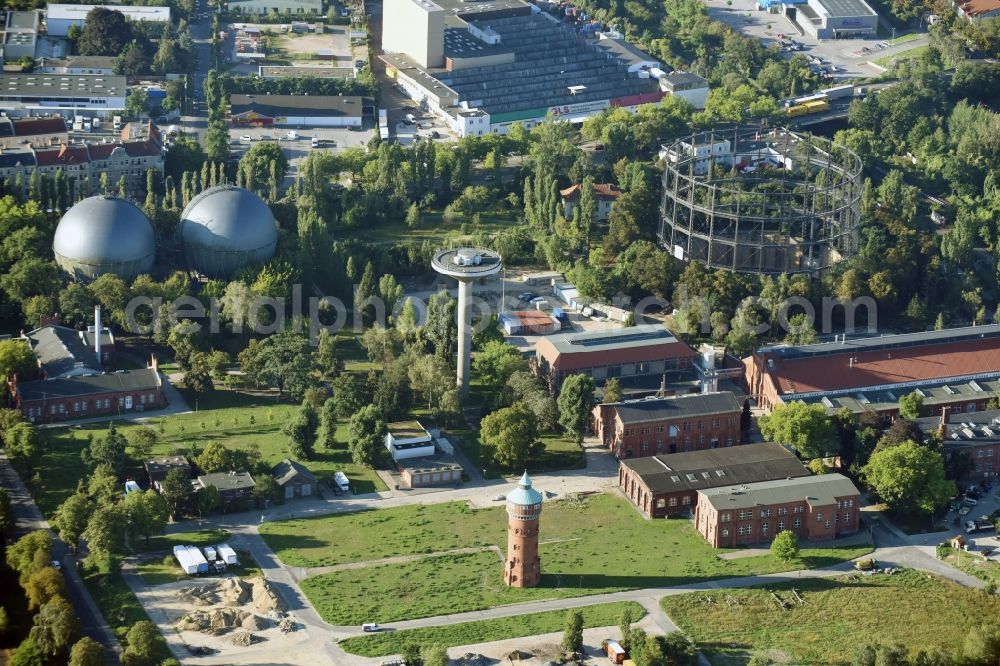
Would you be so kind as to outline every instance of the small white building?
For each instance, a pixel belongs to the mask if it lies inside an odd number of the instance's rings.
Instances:
[[[120,12],[133,21],[148,21],[162,23],[169,23],[171,19],[170,7],[164,7],[143,6],[81,4],[48,4],[47,9],[47,27],[49,36],[60,37],[67,36],[70,26],[76,25],[82,28],[85,22],[86,16],[93,9],[100,7]]]
[[[674,71],[659,78],[661,90],[670,95],[679,97],[683,99],[696,109],[704,109],[706,104],[709,91],[709,82],[699,75],[688,72]]]
[[[663,148],[660,153],[661,158],[676,162],[683,157],[689,156],[696,158],[691,163],[694,175],[703,175],[708,173],[709,165],[713,162],[727,164],[731,164],[733,152],[730,141],[726,139],[719,139],[714,141],[693,144],[685,141],[680,142],[680,151]]]
[[[407,459],[433,456],[435,452],[435,446],[431,435],[417,420],[387,424],[387,432],[385,436],[385,445],[394,461]]]

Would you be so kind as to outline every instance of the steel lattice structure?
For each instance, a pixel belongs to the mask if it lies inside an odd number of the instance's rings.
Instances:
[[[659,241],[678,259],[699,262],[708,267],[747,273],[820,273],[839,261],[854,256],[858,250],[862,164],[860,158],[850,150],[827,139],[778,128],[745,126],[694,133],[666,148]]]

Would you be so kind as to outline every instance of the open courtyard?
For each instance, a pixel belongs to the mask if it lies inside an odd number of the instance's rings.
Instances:
[[[479,610],[503,605],[783,571],[823,566],[860,556],[871,549],[867,546],[803,548],[798,561],[784,563],[767,554],[722,560],[686,520],[647,521],[615,492],[546,502],[541,519],[540,555],[543,572],[540,587],[524,589],[508,588],[501,581],[502,562],[506,547],[506,515],[503,507],[473,510],[463,503],[419,505],[336,516],[275,522],[263,525],[259,531],[284,564],[306,569],[300,586],[326,622],[336,625],[350,625],[370,621],[386,622]]]
[[[829,580],[810,580],[750,589],[723,589],[666,597],[660,602],[665,612],[704,651],[714,666],[745,664],[749,653],[765,654],[774,664],[849,664],[857,647],[870,643],[903,644],[913,655],[922,650],[942,649],[947,653],[961,648],[969,628],[988,623],[996,629],[1000,599],[917,570],[905,570],[889,575],[866,576],[855,574]],[[781,608],[772,593],[786,604]]]

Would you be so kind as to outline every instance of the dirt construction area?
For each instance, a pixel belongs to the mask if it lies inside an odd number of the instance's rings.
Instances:
[[[328,31],[322,34],[310,33],[287,33],[273,36],[273,43],[276,49],[285,54],[294,64],[298,64],[318,66],[327,65],[344,67],[354,65],[354,58],[349,36],[349,28],[345,26],[332,26]],[[317,53],[324,48],[332,51],[333,62],[317,60]],[[365,57],[365,48],[360,48],[358,57]]]
[[[186,663],[193,658],[208,657],[215,663],[271,663],[276,654],[292,655],[308,638],[308,634],[296,619],[285,612],[284,604],[269,582],[260,577],[243,579],[231,576],[197,578],[151,587],[138,595],[148,614],[156,622],[175,656]]]

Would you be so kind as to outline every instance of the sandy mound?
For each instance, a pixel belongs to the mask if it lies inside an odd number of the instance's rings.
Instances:
[[[252,585],[252,602],[255,610],[261,614],[266,615],[275,611],[285,611],[284,606],[271,584],[261,577],[256,577],[249,581]]]
[[[274,623],[266,618],[255,615],[249,615],[242,621],[241,626],[245,629],[252,631],[257,631],[269,628]]]
[[[217,594],[221,602],[228,606],[240,606],[247,602],[251,594],[252,588],[252,584],[239,578],[226,578],[217,584]]]
[[[299,628],[297,623],[290,618],[284,618],[278,623],[278,627],[280,631],[287,634],[295,631]]]
[[[198,606],[208,606],[213,605],[219,602],[219,597],[218,593],[219,587],[219,583],[211,583],[205,585],[187,588],[181,588],[177,594],[183,600]]]
[[[195,611],[181,618],[177,627],[182,630],[191,630],[218,635],[229,631],[234,628],[242,626],[243,621],[251,614],[241,610],[232,608],[218,608],[207,611]]]
[[[261,639],[248,631],[238,631],[233,634],[232,639],[232,643],[237,646],[248,646],[252,645]]]

